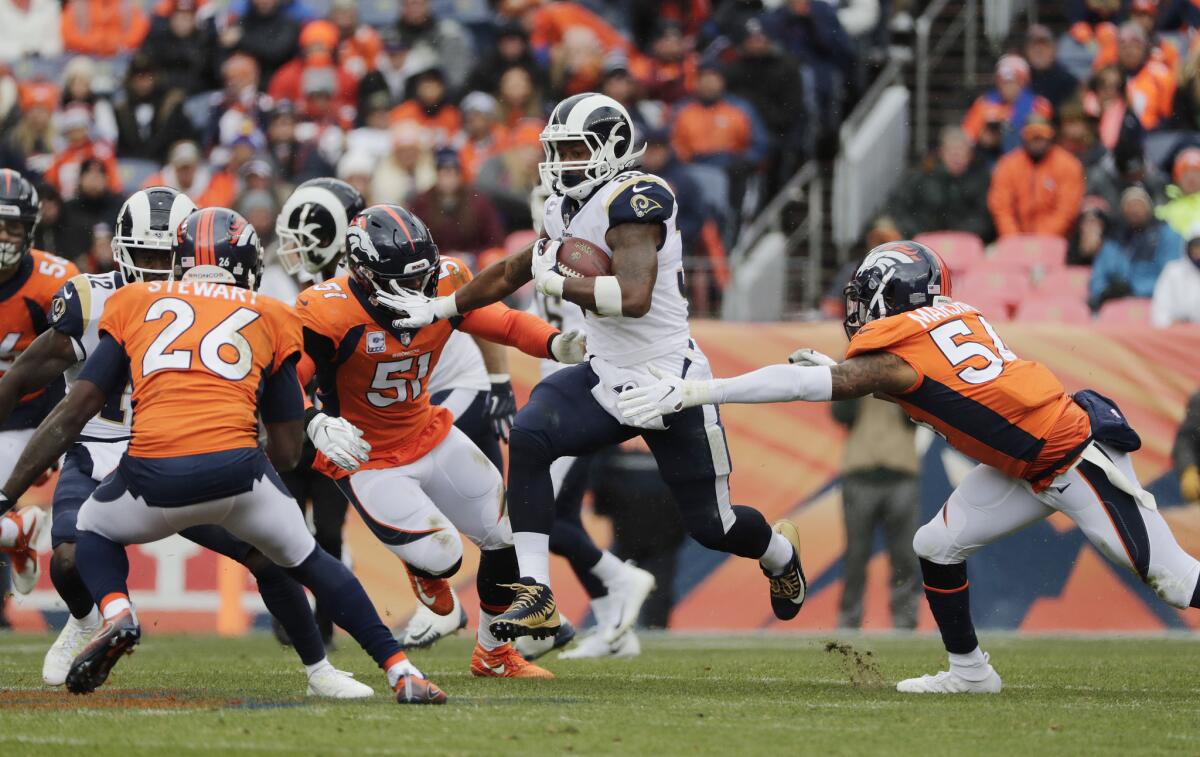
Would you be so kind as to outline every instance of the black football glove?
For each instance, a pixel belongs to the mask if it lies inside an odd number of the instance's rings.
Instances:
[[[491,388],[485,412],[485,418],[491,426],[493,433],[498,440],[507,443],[517,409],[516,400],[509,376],[505,374],[490,374]]]

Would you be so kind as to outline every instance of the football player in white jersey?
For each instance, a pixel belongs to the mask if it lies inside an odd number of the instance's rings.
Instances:
[[[538,291],[577,304],[584,310],[589,361],[555,373],[536,387],[527,405],[518,413],[510,440],[509,508],[523,583],[511,610],[495,617],[490,629],[500,638],[552,636],[561,624],[549,584],[548,543],[555,512],[550,467],[558,457],[579,455],[641,435],[652,451],[692,537],[704,546],[759,561],[769,581],[771,605],[776,616],[788,620],[798,614],[807,586],[800,564],[798,531],[791,523],[781,520],[772,528],[757,510],[730,503],[728,479],[731,464],[719,415],[712,406],[694,408],[663,423],[629,426],[615,404],[626,388],[657,383],[649,368],[695,379],[712,375],[707,360],[690,336],[683,286],[683,261],[674,194],[662,178],[631,169],[637,158],[632,120],[617,100],[586,92],[559,102],[540,137],[547,157],[540,167],[543,182],[553,193],[544,205],[544,237],[529,248],[489,267],[452,295],[432,299],[412,290],[387,297],[387,305],[399,315],[396,328],[414,328],[496,302],[532,279]],[[611,256],[611,275],[568,279],[557,271],[557,249],[566,235],[584,238]]]
[[[119,270],[105,274],[76,276],[63,285],[52,301],[50,328],[38,337],[0,380],[0,407],[6,407],[10,397],[20,397],[48,385],[66,373],[74,374],[99,342],[98,324],[107,299],[127,282],[166,279],[173,275],[171,247],[178,225],[197,207],[188,197],[168,187],[153,187],[135,192],[119,210],[112,247]],[[87,423],[78,441],[67,451],[53,498],[51,578],[70,613],[68,620],[44,659],[43,680],[50,685],[63,685],[72,661],[101,625],[101,616],[75,565],[76,516],[81,506],[120,459],[130,437],[132,413],[129,389],[111,399],[101,412]],[[303,589],[262,554],[219,527],[203,526],[184,530],[181,535],[202,546],[243,563],[254,574],[267,609],[285,625],[308,672],[310,695],[350,698],[370,696],[373,690],[331,667]]]

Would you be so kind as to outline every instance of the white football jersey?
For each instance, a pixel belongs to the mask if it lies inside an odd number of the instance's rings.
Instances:
[[[625,171],[601,186],[581,206],[572,199],[556,194],[547,199],[544,208],[543,228],[550,239],[560,240],[567,236],[579,237],[596,245],[611,257],[613,253],[605,239],[610,227],[627,223],[660,223],[664,231],[664,241],[658,253],[658,270],[650,311],[642,318],[602,317],[587,311],[584,320],[588,352],[620,367],[632,367],[660,357],[687,349],[690,337],[687,301],[683,293],[684,283],[681,236],[676,226],[676,207],[674,195],[666,181],[654,175],[638,171]]]
[[[438,362],[428,380],[427,387],[428,394],[432,395],[442,391],[454,389],[466,389],[474,391],[490,391],[491,385],[481,351],[472,337],[468,334],[454,330],[445,345]]]
[[[527,310],[564,333],[572,331],[585,331],[585,312],[577,305],[557,297],[551,297],[536,291]],[[539,361],[540,374],[542,379],[568,366],[550,358],[545,358]]]
[[[70,337],[74,343],[78,362],[67,372],[68,380],[73,381],[81,369],[84,361],[99,344],[100,338],[98,327],[106,302],[125,282],[119,271],[102,274],[81,274],[71,279],[56,293],[51,310],[51,327]],[[126,441],[131,435],[132,409],[130,399],[131,391],[128,384],[119,398],[113,397],[100,413],[88,421],[81,433],[81,440]]]

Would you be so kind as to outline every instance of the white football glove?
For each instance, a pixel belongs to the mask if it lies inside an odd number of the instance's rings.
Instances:
[[[824,354],[810,348],[801,348],[792,353],[787,360],[791,364],[805,366],[824,366],[831,367],[837,365],[837,361]]]
[[[586,337],[583,333],[577,330],[558,334],[551,340],[550,351],[555,360],[564,364],[576,364],[581,362],[585,359],[587,350]]]
[[[349,471],[356,471],[363,462],[368,462],[371,445],[362,438],[363,432],[345,419],[318,413],[308,424],[307,433],[316,448],[340,468]]]
[[[632,424],[642,426],[660,417],[676,413],[688,408],[712,403],[710,382],[690,380],[666,374],[652,366],[648,369],[659,380],[655,383],[647,386],[627,389],[619,394],[618,407],[624,417]]]
[[[372,296],[380,306],[402,316],[391,323],[395,329],[414,329],[423,327],[439,320],[443,320],[459,315],[453,293],[447,296],[431,298],[418,291],[405,289],[400,294],[382,291],[376,291]]]
[[[562,242],[545,238],[537,240],[533,248],[531,268],[535,286],[538,291],[547,296],[554,297],[561,297],[566,279],[554,269],[557,264],[557,254]]]

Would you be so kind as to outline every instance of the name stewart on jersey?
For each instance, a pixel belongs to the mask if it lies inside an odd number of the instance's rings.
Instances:
[[[152,293],[166,292],[183,296],[191,295],[229,301],[247,305],[257,305],[259,296],[257,292],[232,285],[219,282],[198,280],[185,280],[181,281],[158,281],[148,282],[147,288]]]

